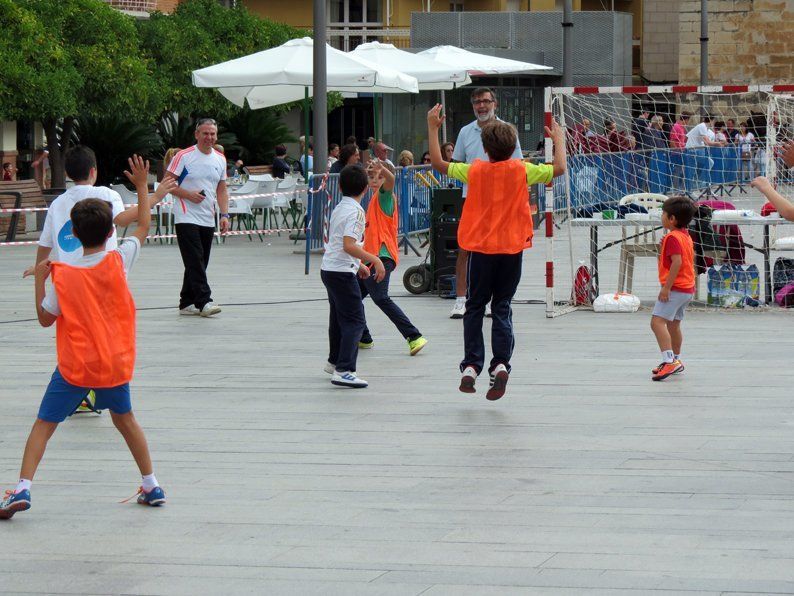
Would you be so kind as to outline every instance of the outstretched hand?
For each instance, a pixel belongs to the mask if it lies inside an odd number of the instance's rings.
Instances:
[[[165,196],[170,193],[178,187],[177,181],[173,178],[167,175],[157,186],[154,193],[156,197],[158,202],[162,201]]]
[[[445,119],[445,115],[440,114],[443,108],[442,104],[437,104],[432,108],[430,109],[427,115],[428,127],[432,130],[436,131],[440,129]]]
[[[553,143],[563,143],[565,142],[563,129],[559,125],[556,120],[557,119],[552,118],[550,126],[544,126],[545,133],[552,138]]]
[[[124,170],[125,176],[134,184],[136,188],[142,185],[146,186],[148,182],[149,162],[137,154],[127,159],[131,170]]]

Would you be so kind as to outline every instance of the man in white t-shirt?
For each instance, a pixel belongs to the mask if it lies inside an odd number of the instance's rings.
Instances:
[[[724,147],[726,143],[716,140],[716,135],[712,128],[713,124],[713,118],[709,115],[704,115],[700,123],[687,132],[686,150],[695,155],[695,173],[700,186],[710,186],[710,172],[715,162],[706,153],[706,147]]]
[[[36,263],[47,260],[75,265],[80,262],[83,256],[82,244],[72,233],[71,211],[76,203],[87,198],[97,198],[110,203],[113,217],[114,229],[107,243],[107,250],[113,250],[117,248],[116,226],[128,226],[134,222],[137,216],[137,209],[133,206],[126,210],[120,195],[110,188],[93,186],[97,177],[96,157],[92,149],[84,146],[76,146],[70,150],[65,157],[65,169],[68,176],[75,182],[74,186],[56,198],[49,207],[40,239],[36,257]],[[23,278],[32,275],[35,269],[35,265],[24,271]],[[150,195],[150,207],[157,203],[154,195]]]
[[[185,315],[199,315],[208,317],[220,312],[221,308],[213,303],[206,273],[215,231],[216,212],[220,208],[220,229],[222,234],[229,230],[229,216],[228,211],[229,199],[226,184],[226,159],[222,153],[214,149],[217,139],[217,123],[212,119],[204,118],[197,121],[195,132],[197,144],[176,154],[168,167],[167,175],[178,182],[179,187],[171,193],[177,198],[173,211],[178,244],[185,269],[179,303],[179,313]]]
[[[482,125],[494,119],[498,119],[496,112],[498,104],[493,90],[487,87],[478,87],[471,93],[471,102],[476,119],[461,129],[454,147],[453,156],[454,161],[471,164],[477,159],[484,161],[490,161],[483,147],[481,136]],[[458,249],[455,272],[456,278],[456,300],[450,315],[454,319],[462,319],[465,313],[467,278],[468,252],[462,249]],[[517,141],[512,158],[522,159],[521,143]],[[485,316],[491,317],[490,302],[486,307]],[[468,186],[464,183],[463,190],[463,197],[465,201]]]

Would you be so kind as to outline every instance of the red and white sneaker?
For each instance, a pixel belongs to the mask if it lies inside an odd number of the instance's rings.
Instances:
[[[658,374],[662,367],[664,363],[659,364],[659,365],[652,369],[652,374],[654,375]],[[684,371],[685,369],[684,365],[680,359],[678,359],[675,361],[681,364],[681,368],[674,373],[672,374],[678,374]]]
[[[684,368],[683,364],[677,360],[671,363],[662,363],[656,368],[657,372],[652,375],[652,381],[661,381],[673,375],[681,372]]]

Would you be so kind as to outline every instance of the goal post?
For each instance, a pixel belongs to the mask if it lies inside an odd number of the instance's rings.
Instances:
[[[554,117],[566,133],[567,166],[565,175],[556,179],[545,194],[546,268],[546,316],[551,317],[591,305],[593,295],[624,292],[638,296],[644,304],[652,304],[659,292],[657,269],[658,247],[664,232],[661,222],[661,204],[667,196],[684,195],[696,202],[696,215],[689,229],[695,243],[698,286],[697,301],[716,307],[751,305],[768,301],[770,290],[770,244],[778,227],[760,218],[765,199],[749,185],[754,176],[766,175],[781,188],[790,189],[792,174],[780,158],[782,144],[794,139],[794,84],[762,86],[732,85],[699,87],[695,86],[572,87],[547,89],[545,99],[546,123]],[[545,160],[552,161],[551,141],[545,140]]]

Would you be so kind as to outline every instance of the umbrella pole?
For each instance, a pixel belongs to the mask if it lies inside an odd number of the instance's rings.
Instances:
[[[379,106],[379,98],[377,93],[373,94],[374,106],[374,136],[377,142],[383,141],[380,137]]]
[[[443,143],[447,143],[447,123],[446,118],[442,122],[442,139]],[[446,114],[446,103],[445,90],[441,90],[441,103],[444,110],[444,114]]]
[[[306,221],[311,222],[312,210],[312,203],[315,197],[320,195],[314,195],[310,192],[311,188],[308,173],[308,164],[309,126],[309,89],[305,86],[305,93],[303,103],[304,125],[305,142],[304,147],[304,178],[307,185],[307,206]],[[312,231],[308,224],[305,228],[306,247],[305,248],[305,274],[309,275],[310,259],[310,236]]]

